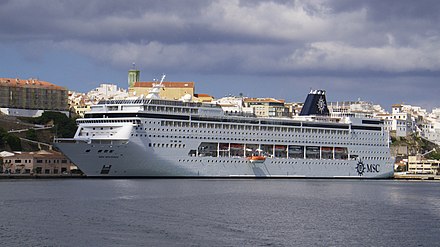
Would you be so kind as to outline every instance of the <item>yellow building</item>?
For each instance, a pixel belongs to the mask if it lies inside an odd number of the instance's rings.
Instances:
[[[214,97],[210,95],[206,94],[194,94],[195,100],[195,101],[200,102],[212,102],[214,99]]]
[[[244,98],[244,106],[246,107],[253,108],[253,112],[256,116],[265,117],[284,117],[289,115],[289,110],[285,105],[285,101],[283,100],[279,100],[271,98]]]
[[[90,102],[82,104],[78,105],[75,105],[71,107],[71,111],[75,113],[75,115],[79,116],[80,117],[84,117],[85,113],[91,111],[91,107],[92,103]]]
[[[69,96],[68,101],[69,99],[69,104],[70,112],[77,116],[81,117],[85,117],[84,116],[85,113],[90,111],[91,107],[94,103],[89,98],[86,94],[82,93],[69,92]]]
[[[433,174],[435,175],[440,174],[440,161],[438,160],[431,160],[423,158],[420,154],[416,156],[409,156],[408,159],[408,171],[409,173],[420,174]]]
[[[159,94],[162,99],[177,100],[181,99],[184,96],[188,94],[193,96],[195,89],[194,82],[163,82],[163,88]],[[134,82],[132,87],[129,88],[129,96],[134,96],[138,97],[142,96],[147,96],[152,88],[154,83],[159,83],[157,82]]]

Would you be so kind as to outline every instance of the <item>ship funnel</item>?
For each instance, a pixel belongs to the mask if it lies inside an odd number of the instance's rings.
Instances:
[[[330,115],[329,112],[327,105],[325,93],[325,90],[311,90],[306,99],[302,109],[299,115],[301,116],[314,115],[323,115],[327,116]]]

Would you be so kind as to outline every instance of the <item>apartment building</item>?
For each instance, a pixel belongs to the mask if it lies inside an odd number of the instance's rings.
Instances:
[[[69,173],[73,170],[77,168],[69,159],[60,152],[41,150],[37,152],[15,152],[11,155],[3,158],[3,173],[14,174],[64,174]]]
[[[48,110],[53,111],[59,111],[67,113],[68,109],[68,91],[64,88],[45,81],[43,81],[36,79],[29,79],[25,80],[16,78],[0,78],[0,110],[5,114],[17,116],[27,116],[32,117],[41,115],[43,112]]]
[[[285,101],[283,100],[279,100],[271,98],[244,98],[244,107],[251,108],[253,109],[253,113],[257,116],[264,117],[288,117],[289,115],[289,108],[285,106]]]
[[[409,173],[418,174],[433,174],[435,175],[440,174],[440,161],[438,160],[432,160],[423,158],[420,154],[416,156],[409,156],[408,159],[408,171]]]

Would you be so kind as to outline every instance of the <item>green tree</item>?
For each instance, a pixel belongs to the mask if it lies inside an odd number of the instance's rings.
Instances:
[[[6,143],[6,138],[8,134],[7,131],[0,127],[0,147],[4,147],[5,141]]]
[[[75,120],[66,116],[65,114],[59,112],[55,112],[45,111],[41,116],[34,119],[34,123],[39,124],[45,124],[45,125],[50,123],[54,124],[56,133],[58,137],[73,137],[76,131],[77,127]]]
[[[6,142],[13,151],[21,151],[22,149],[21,143],[20,139],[16,136],[9,134],[6,137]]]
[[[440,152],[433,152],[429,154],[428,153],[427,158],[436,160],[440,160]]]
[[[18,137],[8,133],[7,131],[0,127],[0,147],[5,148],[8,146],[9,146],[11,150],[16,151],[21,151],[22,149],[21,142],[19,138]]]
[[[28,129],[28,131],[26,133],[26,138],[32,140],[36,140],[34,141],[38,140],[38,138],[35,130],[33,129]]]

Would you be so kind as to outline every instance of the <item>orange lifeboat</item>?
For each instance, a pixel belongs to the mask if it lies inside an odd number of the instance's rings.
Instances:
[[[265,161],[266,157],[262,156],[250,156],[252,157],[248,157],[248,160],[252,163],[263,163]]]

